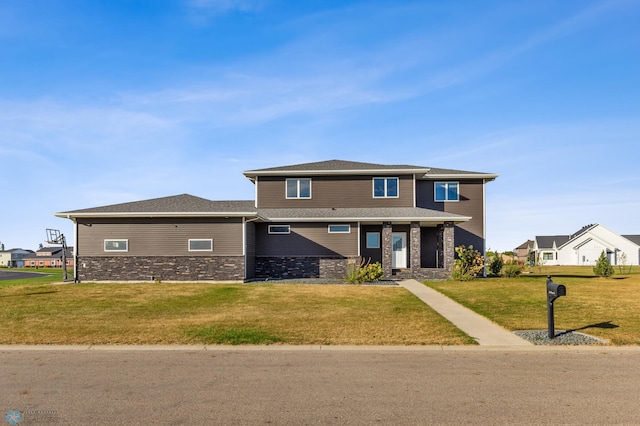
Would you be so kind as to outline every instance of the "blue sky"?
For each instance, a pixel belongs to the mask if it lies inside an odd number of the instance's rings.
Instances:
[[[569,234],[590,223],[599,223],[620,234],[640,234],[640,0],[489,1],[386,1],[180,0],[167,1],[1,0],[0,11],[0,240],[7,247],[37,248],[45,240],[45,228],[57,228],[72,239],[72,222],[52,216],[56,212],[186,193],[210,199],[253,199],[253,186],[241,173],[245,170],[332,159],[391,164],[405,164],[495,173],[501,176],[487,186],[487,244],[493,250],[506,251],[537,235]]]

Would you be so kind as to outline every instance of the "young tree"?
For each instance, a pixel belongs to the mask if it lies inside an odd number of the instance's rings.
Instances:
[[[595,274],[601,277],[609,277],[613,275],[615,271],[613,267],[607,257],[604,250],[603,250],[594,268],[593,269]]]

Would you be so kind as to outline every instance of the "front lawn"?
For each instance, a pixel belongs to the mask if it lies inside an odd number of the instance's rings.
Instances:
[[[473,340],[460,331],[403,288],[369,286],[274,284],[73,284],[39,284],[33,281],[29,284],[0,283],[0,344],[279,344],[368,345],[445,345],[476,344]]]
[[[546,282],[546,274],[552,274],[553,281],[566,286],[567,296],[558,298],[555,302],[555,330],[575,330],[608,340],[614,345],[640,345],[640,278],[637,267],[629,274],[618,274],[606,279],[593,276],[593,268],[583,267],[544,267],[541,275],[532,274],[515,278],[489,278],[466,282],[427,282],[426,284],[482,315],[510,330],[547,329]]]

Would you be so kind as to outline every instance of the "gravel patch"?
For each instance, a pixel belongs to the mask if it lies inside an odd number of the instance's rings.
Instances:
[[[548,330],[522,330],[513,332],[518,336],[536,345],[604,345],[608,343],[606,340],[575,331],[556,330],[554,339],[549,339],[548,334]]]

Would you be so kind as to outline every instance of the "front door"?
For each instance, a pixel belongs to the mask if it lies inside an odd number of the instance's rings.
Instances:
[[[393,232],[392,235],[392,269],[401,269],[407,267],[407,259],[406,236],[406,232]]]

